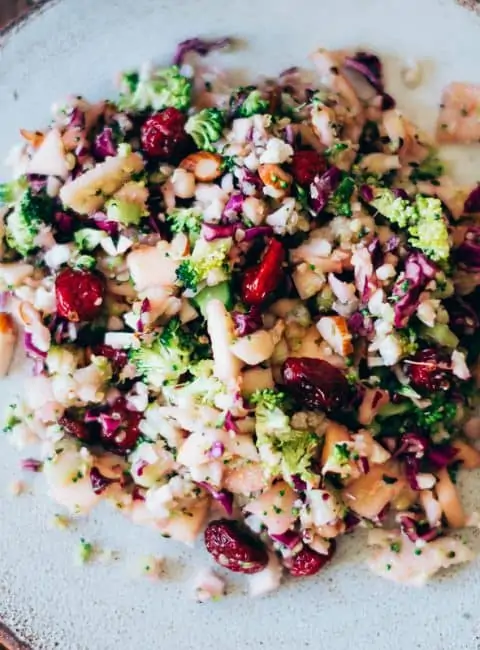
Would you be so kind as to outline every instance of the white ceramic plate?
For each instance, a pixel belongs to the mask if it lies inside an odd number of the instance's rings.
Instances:
[[[242,580],[232,582],[233,593],[218,603],[201,606],[192,601],[188,584],[196,565],[210,563],[204,550],[187,551],[149,531],[134,526],[107,507],[98,509],[88,521],[79,520],[68,532],[52,531],[47,522],[58,509],[44,497],[41,475],[29,480],[29,494],[16,498],[7,496],[7,484],[19,476],[19,455],[0,439],[0,618],[38,649],[82,650],[127,648],[133,650],[221,648],[227,650],[306,648],[415,650],[472,650],[480,648],[480,625],[477,612],[480,595],[480,566],[478,562],[419,591],[399,588],[370,575],[362,563],[362,539],[342,541],[336,562],[315,578],[289,584],[264,600],[248,601]],[[272,73],[303,61],[314,47],[365,47],[386,55],[389,90],[400,99],[400,106],[427,128],[431,128],[442,85],[451,80],[480,81],[480,20],[450,0],[272,0],[134,0],[64,0],[52,6],[8,38],[0,55],[0,143],[4,151],[15,141],[18,127],[34,128],[44,124],[52,101],[74,91],[96,99],[112,93],[111,79],[118,70],[150,58],[167,62],[177,41],[187,37],[233,35],[245,40],[244,50],[221,57],[225,65]],[[106,566],[94,563],[83,568],[74,567],[73,554],[80,536],[120,552],[120,560]],[[158,582],[132,578],[127,568],[138,556],[162,552],[169,558],[167,576]],[[398,70],[406,59],[422,60],[426,82],[415,91],[403,91]],[[464,151],[457,175],[470,180],[480,179],[480,150]],[[21,391],[21,368],[1,384],[0,405],[4,408],[16,391]],[[479,479],[472,477],[466,488],[469,508],[480,507]],[[458,158],[458,150],[450,150],[448,157]]]

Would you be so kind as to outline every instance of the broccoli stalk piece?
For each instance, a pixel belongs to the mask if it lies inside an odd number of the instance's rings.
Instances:
[[[228,261],[228,254],[232,244],[232,238],[222,238],[210,242],[200,239],[196,243],[193,251],[191,257],[183,260],[177,269],[176,275],[179,282],[186,288],[194,291],[198,291],[198,286],[206,280],[208,275],[210,287],[228,279],[230,272],[230,267]]]
[[[272,390],[267,390],[257,391],[252,395],[251,399],[256,405],[255,413],[257,438],[256,442],[265,472],[271,476],[282,474],[287,481],[291,482],[293,474],[299,476],[308,483],[313,477],[310,466],[318,447],[319,439],[314,433],[291,428],[289,417],[280,406],[285,406],[285,396]]]
[[[448,260],[450,253],[450,243],[447,222],[443,214],[441,201],[439,199],[418,195],[413,204],[402,198],[396,198],[392,191],[387,189],[378,189],[374,199],[369,203],[393,224],[408,230],[408,241],[414,247],[420,250],[428,257],[437,262],[444,262]]]
[[[195,208],[176,208],[165,217],[170,226],[172,233],[186,233],[188,236],[191,244],[195,244],[200,234],[203,218],[201,212]]]
[[[151,387],[161,389],[167,381],[175,381],[189,369],[191,357],[194,347],[194,342],[190,335],[182,330],[179,319],[172,319],[167,325],[159,336],[150,344],[143,343],[139,348],[130,350],[130,361],[136,368],[138,372]]]
[[[225,124],[224,113],[220,110],[216,108],[207,108],[191,116],[188,120],[185,126],[185,130],[193,139],[199,149],[207,151],[215,151],[213,144],[221,138],[223,129]]]
[[[140,204],[116,198],[112,198],[107,201],[105,205],[108,220],[117,222],[125,226],[134,225],[138,225],[144,215],[144,212]]]
[[[35,239],[39,233],[43,224],[51,219],[53,211],[53,199],[45,193],[34,194],[29,187],[23,194],[19,202],[8,216],[6,222],[6,236],[8,245],[22,255],[26,256],[36,248]]]
[[[162,69],[156,69],[144,75],[134,71],[127,72],[122,74],[120,85],[121,97],[118,105],[122,110],[143,111],[149,109],[159,111],[169,107],[174,107],[183,111],[189,108],[191,101],[191,81],[181,74],[177,65]]]

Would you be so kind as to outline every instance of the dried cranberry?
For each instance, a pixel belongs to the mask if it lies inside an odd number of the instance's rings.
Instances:
[[[87,321],[93,320],[101,311],[104,299],[105,291],[105,284],[103,278],[99,275],[89,271],[67,268],[58,274],[55,281],[55,288],[57,308],[57,314],[62,317],[72,322]]]
[[[296,182],[302,186],[309,186],[314,180],[315,176],[321,176],[326,170],[327,165],[325,159],[320,156],[316,151],[305,149],[294,153],[292,161],[292,174]]]
[[[117,374],[124,368],[128,361],[128,354],[124,350],[116,349],[108,345],[104,344],[98,344],[93,347],[91,351],[94,355],[106,357],[111,363],[113,368],[114,373]]]
[[[409,378],[412,386],[415,390],[430,392],[446,390],[450,387],[451,381],[451,372],[450,365],[446,356],[437,350],[430,348],[419,351],[412,358],[405,360],[405,371]]]
[[[235,521],[223,519],[210,522],[205,531],[204,536],[206,548],[218,564],[234,572],[249,574],[256,573],[262,570],[268,564],[268,555],[264,546],[252,535]]]
[[[139,426],[142,419],[142,413],[128,409],[124,397],[119,397],[108,410],[100,414],[99,419],[101,426],[100,438],[105,446],[113,451],[124,454],[130,451],[135,445],[140,435],[140,431]]]
[[[242,299],[246,304],[257,306],[262,304],[276,289],[280,282],[284,277],[282,269],[282,265],[285,257],[285,251],[282,244],[277,240],[272,238],[267,245],[262,259],[259,264],[246,270],[244,274],[242,285]]]
[[[141,139],[142,147],[146,154],[151,157],[157,157],[165,160],[169,160],[180,154],[184,149],[188,141],[188,136],[184,129],[186,120],[185,115],[175,108],[171,107],[149,117],[143,124],[141,128]]]
[[[92,442],[92,432],[88,425],[84,422],[75,419],[67,415],[63,415],[58,421],[58,424],[69,434],[84,442]]]
[[[310,358],[288,358],[284,364],[282,373],[285,386],[300,402],[311,408],[330,411],[349,404],[350,390],[347,379],[341,371],[326,361]]]
[[[313,575],[319,572],[332,557],[334,554],[336,547],[335,541],[333,539],[332,541],[327,555],[319,554],[308,546],[304,546],[300,552],[289,558],[284,561],[285,566],[292,577],[305,577]]]

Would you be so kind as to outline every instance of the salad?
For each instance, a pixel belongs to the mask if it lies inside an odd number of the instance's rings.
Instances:
[[[88,513],[101,499],[110,501],[133,522],[153,526],[163,536],[191,544],[199,537],[216,563],[235,572],[251,574],[254,594],[276,589],[285,573],[297,577],[315,575],[333,556],[342,537],[360,527],[369,529],[370,567],[379,576],[409,584],[422,584],[439,570],[472,559],[472,553],[455,532],[479,518],[463,509],[456,485],[457,470],[480,468],[480,418],[476,413],[479,375],[480,187],[459,187],[449,178],[432,141],[404,116],[386,91],[381,60],[372,53],[318,50],[312,54],[313,73],[294,68],[249,86],[232,87],[225,72],[205,65],[203,58],[212,50],[231,47],[230,38],[215,42],[192,39],[181,44],[170,67],[147,66],[120,74],[118,99],[93,103],[76,96],[54,106],[52,124],[40,131],[21,130],[22,142],[9,156],[13,179],[1,185],[0,356],[2,374],[8,372],[18,331],[32,368],[19,401],[8,409],[4,432],[17,447],[36,446],[35,457],[24,460],[23,468],[43,472],[50,496],[73,514]],[[437,128],[436,142],[479,142],[480,87],[455,83],[444,91]]]

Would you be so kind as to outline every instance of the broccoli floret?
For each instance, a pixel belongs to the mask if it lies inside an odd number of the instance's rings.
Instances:
[[[264,114],[268,112],[270,102],[264,97],[259,89],[255,86],[240,86],[233,91],[229,99],[230,113],[238,117],[250,117],[256,114]]]
[[[207,151],[214,151],[213,143],[217,142],[221,138],[223,129],[225,124],[224,113],[220,110],[216,108],[206,108],[195,114],[190,117],[185,126],[185,130],[193,139],[199,149]]]
[[[395,196],[393,192],[387,189],[380,189],[376,191],[376,196],[370,204],[377,209],[379,213],[385,217],[393,224],[397,225],[401,228],[405,228],[412,223],[416,221],[418,217],[415,208],[406,200]]]
[[[450,242],[447,224],[442,211],[442,205],[439,199],[421,196],[418,196],[416,200],[416,206],[419,217],[418,221],[409,227],[410,236],[409,241],[411,245],[423,251],[427,257],[439,262],[447,260],[450,254]]]
[[[263,97],[261,91],[257,89],[252,89],[243,102],[239,109],[239,115],[243,117],[250,117],[256,114],[263,114],[269,111],[269,101]]]
[[[108,236],[106,232],[97,229],[91,228],[84,228],[77,231],[74,236],[75,243],[80,251],[91,251],[95,249],[100,243],[104,239]]]
[[[392,223],[404,229],[408,229],[409,236],[408,241],[414,247],[419,249],[428,257],[437,262],[446,262],[450,254],[450,243],[447,223],[442,210],[442,205],[439,199],[418,195],[413,204],[402,198],[395,198],[394,193],[387,189],[377,190],[376,196],[371,203],[378,211]]]
[[[26,179],[24,176],[7,183],[0,183],[0,206],[9,205],[13,205],[21,196],[28,186]]]
[[[435,150],[432,148],[427,158],[418,165],[414,167],[410,175],[410,180],[415,183],[419,181],[428,181],[435,180],[444,174],[445,170],[444,165],[440,159],[439,159]]]
[[[34,194],[29,187],[23,194],[19,202],[14,209],[8,216],[6,222],[6,235],[9,246],[24,256],[27,255],[36,248],[35,239],[39,232],[41,227],[45,222],[50,220],[53,212],[53,199],[44,193]]]
[[[311,432],[291,428],[289,416],[277,404],[284,401],[284,395],[268,389],[256,392],[257,405],[255,410],[257,443],[264,470],[272,476],[282,474],[287,481],[291,480],[292,475],[297,475],[308,481],[312,475],[309,469],[320,439]]]
[[[137,349],[132,349],[130,353],[130,360],[149,385],[160,390],[166,382],[176,380],[189,369],[191,355],[194,347],[194,343],[189,334],[182,330],[178,319],[172,319],[164,329],[162,333],[149,344],[144,343]]]
[[[274,389],[257,389],[249,398],[249,402],[254,405],[264,408],[270,411],[276,408],[281,408],[284,406],[286,398],[285,393],[277,391]]]
[[[203,218],[201,212],[195,208],[176,208],[166,216],[167,223],[169,222],[172,233],[186,233],[188,236],[191,244],[195,244],[200,234]]]
[[[196,291],[198,289],[198,285],[205,281],[208,275],[210,286],[221,283],[228,278],[230,271],[230,267],[228,263],[228,255],[232,242],[232,238],[224,238],[210,242],[200,239],[196,243],[193,251],[191,257],[184,260],[180,263],[176,273],[178,281],[186,288]]]
[[[156,111],[162,110],[168,107],[174,107],[182,111],[187,109],[191,102],[191,81],[181,74],[177,66],[172,66],[168,68],[154,70],[144,77],[136,72],[127,72],[122,75],[120,86],[121,95],[119,103],[119,107],[123,110],[143,111],[147,109],[152,109]]]
[[[214,364],[211,359],[201,361],[190,367],[189,371],[195,379],[180,386],[164,386],[163,391],[163,395],[172,403],[181,406],[186,406],[191,403],[221,408],[227,396],[225,384],[215,377],[213,373]]]

